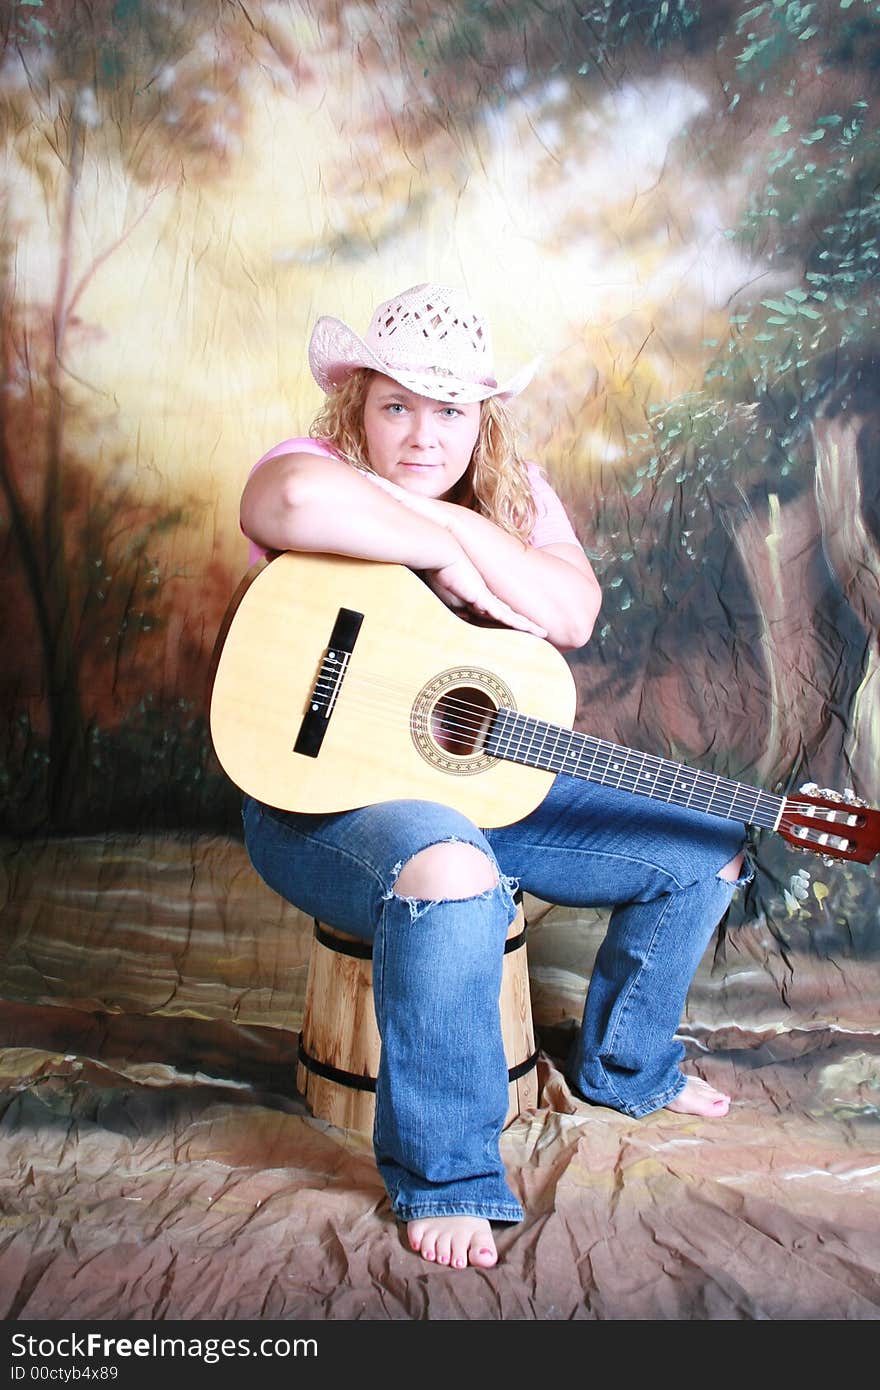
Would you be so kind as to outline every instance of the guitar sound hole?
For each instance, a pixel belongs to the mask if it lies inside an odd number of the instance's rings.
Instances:
[[[482,751],[497,707],[483,689],[465,686],[446,690],[433,706],[430,717],[430,730],[435,741],[446,753],[466,757]]]

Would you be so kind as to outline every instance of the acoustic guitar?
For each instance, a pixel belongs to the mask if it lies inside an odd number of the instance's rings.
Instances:
[[[832,858],[869,863],[880,851],[880,813],[857,798],[810,786],[795,796],[782,796],[574,730],[576,687],[565,658],[546,641],[515,630],[473,626],[448,609],[418,577],[403,566],[320,554],[284,553],[249,572],[229,608],[218,640],[210,706],[211,735],[220,765],[239,789],[274,807],[295,812],[336,812],[396,798],[426,799],[450,805],[484,828],[521,820],[541,802],[559,773],[776,832],[797,847]]]

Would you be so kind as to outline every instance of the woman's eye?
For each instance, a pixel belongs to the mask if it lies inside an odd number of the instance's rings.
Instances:
[[[386,408],[390,413],[399,414],[403,412],[405,408],[400,402],[393,402],[388,404]]]
[[[456,408],[451,406],[445,408],[442,413],[446,418],[453,419],[461,416],[462,412]]]

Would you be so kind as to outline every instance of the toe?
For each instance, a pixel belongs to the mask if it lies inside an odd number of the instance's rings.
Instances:
[[[421,1233],[419,1248],[419,1252],[424,1259],[430,1262],[436,1262],[437,1229],[426,1223]]]
[[[442,1231],[436,1240],[435,1251],[437,1263],[444,1265],[449,1265],[451,1257],[451,1248],[452,1242],[450,1233],[447,1231]]]
[[[454,1234],[451,1245],[451,1265],[456,1268],[465,1268],[469,1261],[469,1246],[473,1238],[472,1233],[467,1230],[457,1230]]]
[[[493,1241],[482,1232],[472,1240],[469,1250],[469,1257],[470,1263],[478,1267],[487,1268],[493,1267],[497,1262],[497,1253]]]

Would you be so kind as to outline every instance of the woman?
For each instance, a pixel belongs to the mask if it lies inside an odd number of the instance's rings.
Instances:
[[[308,914],[373,941],[374,992],[382,1049],[376,1092],[375,1153],[394,1211],[407,1224],[410,1247],[424,1258],[457,1268],[497,1263],[491,1221],[521,1221],[522,1209],[507,1184],[498,1143],[509,1099],[498,1009],[503,949],[517,885],[543,899],[570,906],[613,906],[607,935],[593,968],[580,1035],[568,1063],[568,1078],[579,1096],[637,1117],[662,1108],[709,1117],[726,1114],[730,1098],[678,1069],[684,1050],[673,1040],[693,974],[737,884],[742,867],[743,826],[559,775],[539,808],[515,824],[484,831],[447,806],[407,799],[331,815],[285,814],[245,797],[245,838],[251,861],[269,885]],[[338,319],[320,318],[310,339],[309,364],[327,399],[309,438],[290,439],[263,456],[249,477],[241,502],[241,524],[256,554],[284,550],[317,551],[398,563],[420,572],[440,598],[463,615],[535,633],[564,651],[587,643],[600,605],[599,586],[564,510],[538,468],[519,458],[505,401],[529,384],[533,365],[500,386],[493,376],[489,328],[461,291],[419,284],[379,306],[363,339]]]

